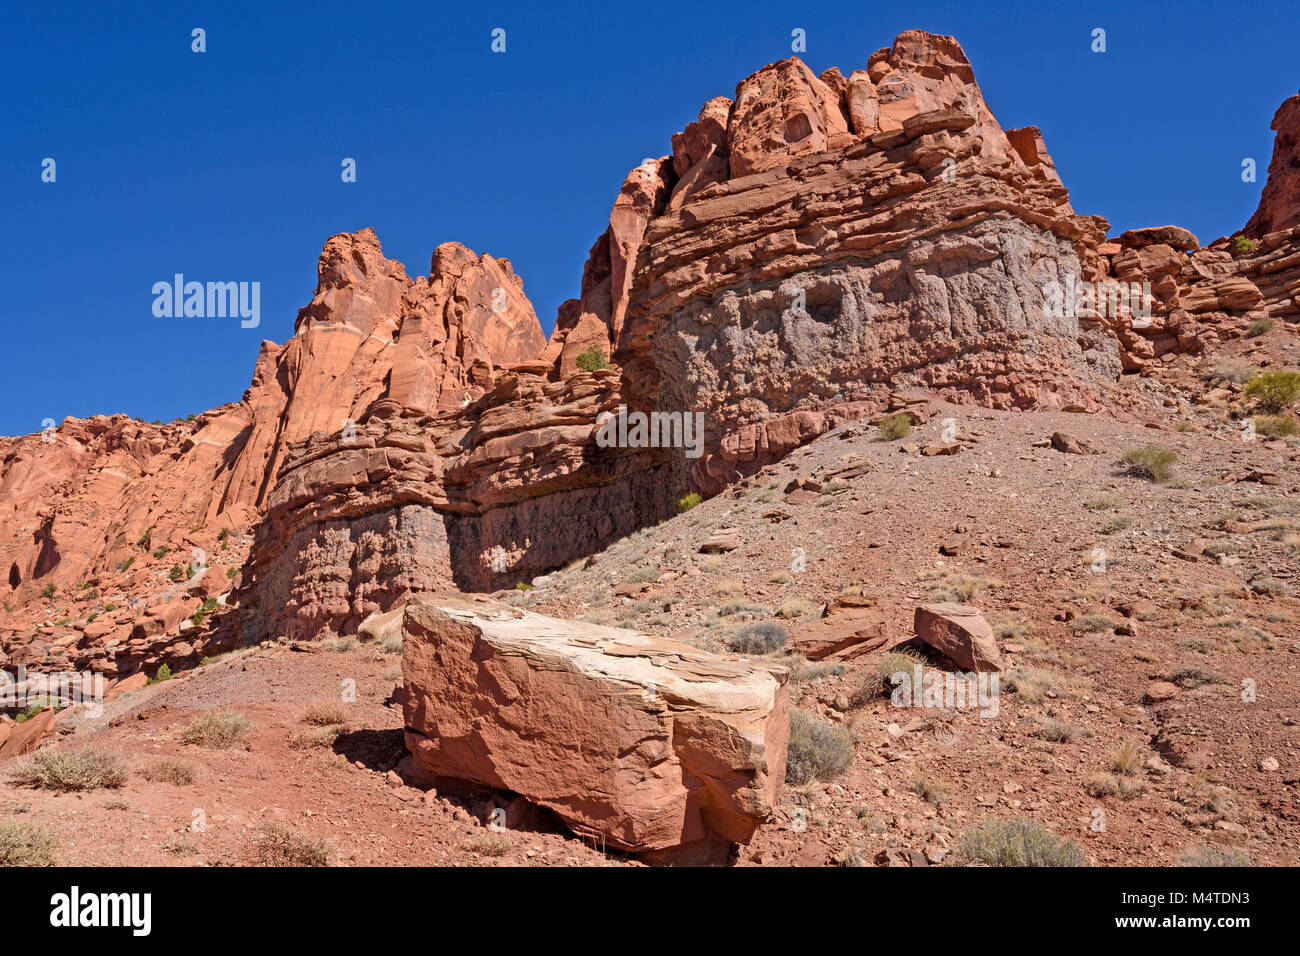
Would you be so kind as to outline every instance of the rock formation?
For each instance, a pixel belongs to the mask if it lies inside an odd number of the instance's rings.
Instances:
[[[1200,352],[1254,317],[1293,315],[1297,265],[1290,231],[1269,234],[1249,253],[1222,241],[1204,249],[1176,226],[1132,231],[1105,243],[1105,220],[1076,215],[1036,126],[1003,131],[987,106],[956,40],[909,30],[846,77],[832,68],[818,77],[796,58],[768,65],[737,84],[734,98],[713,97],[672,141],[672,155],[647,160],[627,174],[584,270],[578,298],[563,304],[548,343],[509,264],[449,242],[435,249],[428,277],[409,278],[369,230],[331,237],[320,256],[318,288],[284,347],[265,342],[244,400],[182,422],[151,426],[120,416],[76,421],[7,443],[0,480],[9,506],[0,517],[0,556],[8,570],[11,605],[73,601],[79,583],[105,593],[95,622],[50,617],[4,640],[9,652],[39,643],[121,671],[157,663],[164,632],[184,656],[199,649],[179,633],[204,598],[241,603],[233,640],[344,631],[414,592],[451,586],[485,591],[539,575],[665,515],[689,489],[713,494],[848,419],[879,416],[901,388],[920,387],[946,398],[1004,408],[1038,406],[1095,409],[1106,383],[1174,352]],[[704,413],[704,455],[690,460],[680,448],[598,448],[593,439],[599,419],[618,409]],[[1051,309],[1047,287],[1150,285],[1150,315],[1103,308],[1081,315]],[[1256,219],[1283,217],[1294,109],[1283,105],[1270,184]],[[576,357],[593,346],[615,362],[609,370],[579,371]],[[110,588],[132,605],[103,611]],[[193,587],[193,568],[210,567]]]
[[[1244,228],[1245,235],[1256,238],[1300,226],[1300,92],[1285,101],[1277,110],[1271,124],[1276,134],[1268,175],[1257,210]]]

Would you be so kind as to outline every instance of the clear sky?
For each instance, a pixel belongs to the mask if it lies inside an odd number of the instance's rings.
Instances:
[[[712,95],[733,95],[738,80],[791,52],[791,30],[806,31],[806,61],[817,72],[837,65],[846,75],[906,28],[956,35],[970,57],[986,99],[1004,127],[1039,125],[1078,212],[1108,217],[1113,231],[1172,222],[1189,228],[1205,242],[1240,229],[1258,201],[1274,139],[1268,125],[1279,103],[1300,88],[1300,5],[1295,0],[1243,3],[1109,3],[749,2],[725,4],[361,3],[23,3],[6,0],[0,22],[0,184],[4,380],[0,435],[38,431],[43,419],[117,412],[164,421],[238,399],[249,383],[261,339],[283,342],[314,287],[316,257],[329,235],[370,226],[412,276],[427,273],[432,248],[449,239],[512,260],[548,334],[559,302],[576,294],[587,251],[600,233],[626,170],[670,150],[669,141]],[[260,281],[261,326],[242,329],[237,319],[155,318],[152,286],[178,272],[201,281]],[[1258,162],[1258,182],[1240,181],[1245,156]],[[344,157],[357,160],[357,182],[340,181]],[[207,52],[191,52],[191,29],[205,29]],[[506,52],[491,52],[491,31],[506,29]],[[1106,30],[1106,53],[1091,52],[1093,29]],[[40,181],[46,157],[56,160],[56,182]]]

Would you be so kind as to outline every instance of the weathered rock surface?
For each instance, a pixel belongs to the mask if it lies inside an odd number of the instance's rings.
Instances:
[[[517,793],[557,813],[572,830],[633,853],[683,851],[711,858],[731,843],[746,843],[772,811],[785,770],[788,694],[785,671],[722,657],[632,631],[547,618],[498,603],[452,595],[425,595],[406,604],[403,614],[403,686],[407,744],[418,767],[431,774],[474,781]]]

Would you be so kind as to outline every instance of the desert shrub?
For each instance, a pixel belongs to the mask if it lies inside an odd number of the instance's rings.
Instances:
[[[1124,506],[1126,503],[1125,499],[1115,495],[1107,493],[1100,493],[1090,498],[1084,503],[1084,507],[1090,510],[1116,510]]]
[[[1246,385],[1245,392],[1246,396],[1255,399],[1258,407],[1267,412],[1276,413],[1281,412],[1292,406],[1300,395],[1300,372],[1288,370],[1259,374]]]
[[[789,637],[789,631],[784,627],[773,622],[761,622],[740,626],[726,641],[736,653],[750,655],[759,655],[772,653],[784,646]]]
[[[346,723],[346,714],[341,704],[327,700],[315,702],[309,705],[302,718],[305,722],[319,726],[337,725]]]
[[[1103,524],[1099,529],[1099,533],[1105,535],[1112,534],[1125,529],[1131,525],[1132,521],[1131,517],[1124,515],[1114,515]]]
[[[0,867],[25,866],[53,866],[56,862],[55,852],[59,845],[59,839],[53,831],[37,824],[5,822],[0,824]]]
[[[37,752],[19,763],[11,772],[12,777],[20,784],[56,791],[84,791],[102,788],[116,788],[122,786],[128,778],[127,768],[117,755],[98,747],[85,747],[74,750],[43,749]]]
[[[583,371],[592,372],[601,369],[609,368],[604,351],[596,345],[592,345],[578,356],[575,362],[576,366]]]
[[[382,638],[377,642],[377,646],[382,653],[393,655],[401,654],[403,649],[403,637],[399,634],[391,634]]]
[[[1136,744],[1127,740],[1120,743],[1112,752],[1109,759],[1109,767],[1112,772],[1124,775],[1136,775],[1141,767],[1141,751]]]
[[[1083,736],[1088,736],[1087,732],[1081,730],[1069,722],[1049,717],[1040,718],[1037,735],[1042,739],[1058,743],[1073,743]]]
[[[358,646],[358,642],[355,639],[346,637],[333,637],[325,639],[321,642],[323,647],[327,650],[338,653],[343,653],[352,650]]]
[[[813,612],[818,606],[801,599],[794,599],[781,605],[777,611],[777,616],[786,620],[793,620]]]
[[[951,801],[951,788],[948,784],[931,778],[924,769],[919,766],[914,766],[909,777],[909,785],[912,791],[925,800],[937,806],[941,806]]]
[[[1211,370],[1211,376],[1237,384],[1244,384],[1256,373],[1256,367],[1244,359],[1229,357],[1216,361]]]
[[[1177,458],[1177,452],[1154,445],[1146,445],[1126,450],[1120,459],[1129,474],[1156,482],[1165,482],[1172,476],[1173,466]]]
[[[1088,614],[1074,619],[1069,623],[1072,629],[1081,633],[1096,633],[1112,629],[1115,625],[1115,621],[1104,614]]]
[[[1029,703],[1039,703],[1051,693],[1060,694],[1064,687],[1062,680],[1052,672],[1044,669],[1031,667],[1014,667],[1002,674],[1002,689],[1016,693]]]
[[[1178,865],[1190,867],[1248,867],[1253,865],[1250,855],[1244,851],[1236,848],[1225,848],[1217,846],[1198,845],[1178,858]]]
[[[632,583],[654,583],[658,581],[662,573],[658,568],[651,566],[647,566],[634,569],[628,574],[624,576],[625,582]]]
[[[1253,418],[1256,433],[1265,437],[1273,438],[1292,437],[1300,435],[1300,424],[1294,419],[1280,415],[1258,415]]]
[[[810,662],[801,659],[795,661],[791,667],[789,679],[791,683],[797,683],[820,680],[825,677],[838,676],[844,673],[847,669],[843,664],[827,661]]]
[[[1247,326],[1246,333],[1246,337],[1257,337],[1265,334],[1270,331],[1274,326],[1273,320],[1269,318],[1264,318],[1253,321]]]
[[[164,782],[179,786],[191,784],[195,779],[195,772],[193,766],[184,761],[169,757],[160,757],[151,761],[140,770],[140,775],[151,782]]]
[[[464,844],[465,850],[489,857],[501,857],[507,854],[514,846],[512,839],[504,833],[488,832],[474,834]]]
[[[252,726],[244,715],[227,711],[213,711],[194,717],[182,732],[182,743],[200,746],[212,749],[228,749],[244,747],[246,743],[245,739]]]
[[[772,613],[769,608],[740,601],[729,601],[718,608],[717,613],[719,617],[738,615],[743,619],[749,619],[760,616],[767,616]]]
[[[1099,799],[1119,794],[1119,780],[1111,774],[1101,773],[1093,776],[1088,782],[1085,788],[1087,793],[1091,796]]]
[[[1258,247],[1258,242],[1248,238],[1243,235],[1238,235],[1233,238],[1233,247],[1236,252],[1243,254],[1250,254],[1255,252]]]
[[[881,695],[888,696],[894,688],[893,675],[902,672],[908,674],[910,678],[917,666],[924,668],[928,662],[919,654],[907,649],[894,649],[885,652],[869,664],[864,674],[862,683],[854,696],[854,704],[861,704]]]
[[[697,493],[691,492],[679,500],[678,505],[679,513],[685,513],[701,503],[702,497]]]
[[[1273,577],[1265,575],[1251,579],[1249,585],[1252,591],[1259,594],[1264,594],[1276,597],[1286,596],[1290,594],[1290,586],[1285,582]]]
[[[289,748],[297,750],[328,747],[332,746],[341,735],[346,732],[346,727],[339,725],[315,727],[291,734],[288,741]]]
[[[57,587],[54,583],[49,583],[41,590],[40,595],[43,598],[47,600],[51,599],[57,592]]]
[[[1043,867],[1066,867],[1087,865],[1084,855],[1072,840],[1061,840],[1036,821],[1022,817],[1008,820],[989,817],[962,834],[960,842],[961,851],[968,859],[980,861],[992,866]]]
[[[325,866],[332,849],[326,842],[303,836],[284,824],[269,821],[261,824],[254,856],[258,864],[268,866]]]
[[[906,436],[911,431],[911,417],[906,413],[900,413],[882,420],[879,425],[880,439],[884,441],[894,441]]]
[[[1194,665],[1183,665],[1176,668],[1165,677],[1168,681],[1184,688],[1190,689],[1214,683],[1227,683],[1227,678],[1218,672]]]
[[[790,713],[790,733],[787,756],[786,782],[801,785],[816,779],[825,781],[838,776],[848,767],[852,759],[854,742],[852,735],[845,729],[828,725],[810,713],[795,707]]]

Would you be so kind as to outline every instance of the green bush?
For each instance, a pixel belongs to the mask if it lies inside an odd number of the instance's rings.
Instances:
[[[52,583],[48,583],[41,591],[40,596],[47,600],[51,599],[57,592],[57,586]]]
[[[1125,465],[1129,474],[1156,482],[1165,482],[1172,476],[1174,463],[1177,459],[1177,453],[1172,450],[1153,445],[1146,445],[1125,450],[1121,458],[1121,463]]]
[[[168,664],[164,662],[157,670],[154,676],[146,681],[148,685],[152,685],[170,680],[174,676]]]
[[[1300,372],[1287,370],[1259,374],[1246,385],[1245,394],[1254,399],[1263,411],[1275,413],[1284,411],[1293,405],[1300,396]]]
[[[1252,321],[1247,327],[1246,334],[1247,337],[1257,337],[1265,334],[1271,330],[1274,326],[1273,320],[1268,318]]]
[[[679,513],[683,513],[690,510],[702,502],[702,497],[697,493],[693,492],[680,499],[678,503]]]
[[[1250,254],[1255,252],[1258,247],[1258,243],[1242,235],[1237,235],[1233,240],[1233,247],[1238,253],[1245,254]]]
[[[907,413],[900,413],[889,417],[880,422],[879,426],[880,438],[884,441],[894,441],[907,435],[911,429],[911,419]]]
[[[971,860],[981,861],[992,866],[1041,867],[1069,867],[1086,865],[1085,856],[1072,840],[1060,840],[1037,821],[1021,817],[1008,820],[988,818],[962,834],[960,844],[962,854]]]
[[[583,371],[592,372],[610,367],[603,351],[597,346],[593,345],[581,353],[576,360],[577,367]]]
[[[845,729],[828,725],[807,711],[796,708],[790,712],[790,733],[787,756],[786,782],[797,785],[809,783],[814,779],[826,781],[838,776],[848,767],[852,759],[854,743],[852,735]]]

